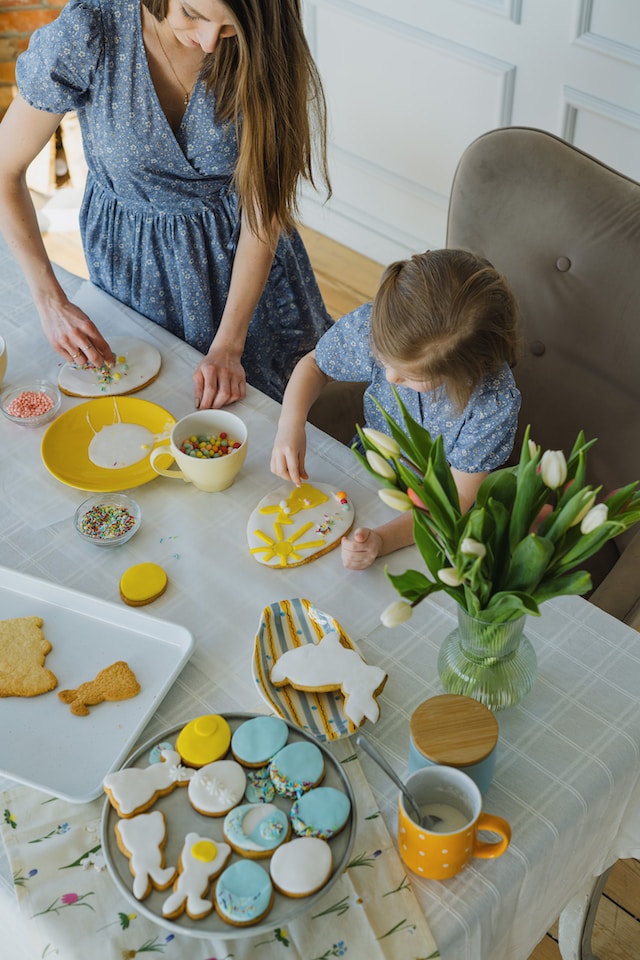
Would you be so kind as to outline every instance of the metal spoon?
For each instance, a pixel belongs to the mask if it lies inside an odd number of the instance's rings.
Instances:
[[[355,737],[356,744],[366,752],[390,778],[400,790],[417,824],[429,830],[433,830],[437,823],[441,822],[441,818],[435,815],[423,814],[416,801],[398,775],[378,751],[360,732]]]

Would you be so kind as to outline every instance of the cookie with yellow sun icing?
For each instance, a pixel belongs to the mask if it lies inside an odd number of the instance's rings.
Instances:
[[[351,529],[354,522],[354,509],[345,491],[329,484],[304,482],[299,487],[283,484],[261,500],[250,516],[247,528],[247,536],[250,552],[259,563],[276,568],[291,568],[311,561],[335,548]]]

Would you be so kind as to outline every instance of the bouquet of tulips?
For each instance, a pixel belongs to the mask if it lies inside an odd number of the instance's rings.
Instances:
[[[525,431],[519,464],[491,472],[480,485],[473,508],[462,514],[457,491],[440,436],[434,440],[426,430],[412,419],[396,391],[396,398],[404,423],[404,429],[382,409],[391,434],[367,428],[358,430],[364,455],[354,446],[354,453],[382,485],[379,494],[384,502],[398,511],[413,511],[415,541],[429,574],[410,569],[401,575],[386,574],[402,599],[391,604],[380,618],[389,627],[409,619],[414,606],[434,592],[444,590],[473,617],[495,623],[512,620],[523,614],[540,615],[540,603],[562,594],[583,594],[591,590],[591,576],[580,566],[609,540],[640,521],[640,494],[637,480],[599,500],[601,489],[586,484],[587,452],[596,440],[586,441],[581,431],[567,459],[562,451],[542,451]]]

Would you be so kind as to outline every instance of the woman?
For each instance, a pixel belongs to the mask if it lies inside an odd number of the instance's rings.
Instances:
[[[77,110],[89,173],[79,221],[92,282],[194,346],[204,354],[194,376],[196,407],[220,407],[244,396],[246,381],[279,400],[295,363],[330,325],[304,246],[293,225],[300,177],[313,181],[312,148],[317,137],[321,177],[327,185],[325,104],[320,81],[304,36],[298,0],[146,0],[139,6],[129,0],[70,0],[55,22],[37,31],[17,64],[18,94],[0,126],[0,216],[3,232],[23,270],[50,343],[66,362],[102,364],[114,360],[110,347],[88,316],[68,301],[55,278],[42,243],[25,178],[27,166],[49,140],[66,111]]]

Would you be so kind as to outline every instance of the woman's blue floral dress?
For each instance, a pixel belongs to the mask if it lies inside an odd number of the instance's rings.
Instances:
[[[173,132],[161,108],[150,75],[142,36],[141,9],[136,0],[70,0],[53,23],[36,31],[17,65],[17,83],[22,97],[35,108],[57,113],[77,110],[89,172],[79,221],[92,282],[205,353],[211,344],[225,304],[240,226],[237,199],[230,185],[237,157],[236,128],[216,121],[214,100],[198,80],[177,135]],[[249,382],[279,401],[295,362],[312,348],[331,322],[321,297],[301,237],[296,233],[280,240],[266,288],[251,321],[242,362]]]

